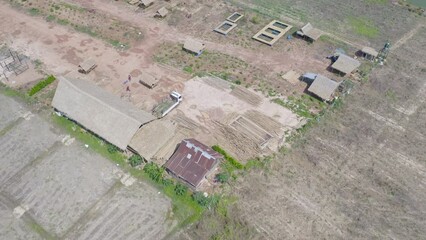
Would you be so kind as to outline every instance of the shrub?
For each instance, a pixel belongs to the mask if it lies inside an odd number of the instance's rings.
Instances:
[[[181,196],[187,193],[188,188],[186,186],[179,183],[175,186],[174,191],[177,194],[175,195]]]
[[[205,197],[203,192],[195,192],[192,196],[193,200],[197,202],[200,206],[207,207],[216,207],[219,202],[220,198],[219,196],[214,195],[207,197]]]
[[[228,182],[228,181],[230,177],[228,173],[220,173],[216,175],[216,180],[220,182],[220,183],[224,183]]]
[[[162,182],[163,178],[164,170],[161,166],[156,165],[156,164],[151,162],[151,163],[146,164],[143,169],[148,175],[150,178],[156,182]]]
[[[135,167],[141,164],[143,160],[141,156],[137,155],[132,155],[129,159],[129,164],[133,167]],[[108,150],[109,152],[109,149]]]
[[[162,182],[162,185],[166,187],[169,186],[173,185],[174,183],[174,181],[170,179],[162,179],[161,184]]]
[[[260,16],[256,15],[254,16],[250,19],[250,23],[251,22],[254,24],[259,24],[260,20],[259,21],[259,17]]]
[[[50,84],[56,79],[52,74],[45,79],[39,82],[33,87],[28,91],[29,96],[32,96]]]
[[[112,144],[108,143],[107,144],[107,149],[110,154],[112,154],[120,150],[119,149],[119,148]]]

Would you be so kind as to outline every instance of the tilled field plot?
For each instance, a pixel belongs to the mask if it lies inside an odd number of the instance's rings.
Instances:
[[[15,120],[20,122],[15,127],[0,137],[0,183],[5,184],[8,179],[17,173],[28,164],[29,164],[40,155],[46,153],[51,146],[57,141],[60,140],[58,136],[49,129],[49,125],[37,116],[33,116],[28,120],[23,119]],[[8,112],[1,111],[0,115],[8,115]]]
[[[31,214],[38,222],[48,230],[60,236],[78,220],[100,197],[106,193],[116,180],[113,173],[115,166],[98,156],[87,151],[82,151],[80,146],[74,144],[67,147],[63,147],[50,154],[46,157],[38,164],[22,174],[18,174],[8,181],[5,191],[9,194],[22,205],[28,206]]]
[[[123,177],[123,172],[111,162],[93,152],[90,148],[86,148],[79,142],[61,135],[61,130],[50,124],[40,116],[27,112],[26,108],[9,98],[2,96],[0,118],[2,120],[0,134],[0,239],[54,239],[58,238],[79,239],[162,239],[173,226],[171,221],[167,221],[167,214],[171,209],[171,203],[166,197],[158,194],[156,189],[146,184],[140,183],[134,183],[129,187],[124,186],[119,179]],[[24,114],[19,113],[21,109],[25,109]],[[123,180],[126,184],[130,183]]]
[[[12,124],[14,120],[18,119],[24,112],[26,112],[25,108],[24,108],[16,102],[2,95],[0,95],[0,136],[2,131],[1,130],[10,124]]]
[[[168,209],[163,206],[170,206],[170,202],[164,198],[159,198],[157,191],[142,183],[136,183],[131,186],[118,189],[111,198],[104,198],[88,213],[85,221],[81,222],[73,229],[77,229],[65,237],[68,239],[78,240],[105,239],[137,239],[141,240],[160,239],[167,233],[167,223],[165,219]]]
[[[23,220],[15,218],[13,214],[13,209],[9,206],[2,201],[4,201],[0,195],[0,238],[3,239],[10,239],[10,240],[14,239],[37,240],[42,238],[35,233],[31,231],[30,227],[26,226]]]

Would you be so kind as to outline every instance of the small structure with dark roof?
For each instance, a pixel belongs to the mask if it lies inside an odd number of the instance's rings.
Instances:
[[[161,8],[156,12],[155,17],[162,18],[166,17],[169,11],[164,7]]]
[[[360,51],[363,53],[363,57],[366,59],[373,61],[378,55],[379,53],[374,49],[370,47],[365,47]]]
[[[319,74],[317,74],[313,82],[308,89],[308,91],[319,97],[323,100],[325,101],[329,101],[333,100],[336,89],[339,87],[340,83],[339,83]]]
[[[192,39],[187,39],[184,44],[183,49],[198,56],[199,55],[203,52],[205,48],[205,44],[194,40]]]
[[[340,54],[338,57],[338,58],[331,66],[332,69],[337,71],[338,72],[342,75],[350,74],[351,73],[358,68],[361,64],[358,60],[352,58],[344,54]]]
[[[79,68],[79,70],[78,71],[82,73],[87,74],[95,68],[97,67],[96,62],[92,59],[90,58],[86,60],[78,66]]]
[[[200,186],[202,182],[216,167],[221,159],[223,159],[223,156],[212,149],[206,146],[198,141],[194,139],[184,139],[179,145],[177,149],[170,159],[166,163],[164,166],[169,173],[188,184],[192,189],[196,190]]]
[[[297,31],[297,34],[302,37],[310,39],[311,41],[315,41],[319,39],[322,34],[323,33],[319,30],[315,28],[309,23],[308,23],[303,27],[302,27],[300,31]]]

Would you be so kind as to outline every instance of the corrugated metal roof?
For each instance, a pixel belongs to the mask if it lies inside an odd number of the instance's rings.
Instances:
[[[52,102],[52,106],[94,133],[123,150],[127,147],[132,137],[141,126],[155,119],[152,115],[142,110],[138,109],[129,103],[125,102],[118,97],[109,93],[90,82],[84,80],[59,77],[59,83]]]
[[[198,187],[201,182],[211,170],[215,167],[219,160],[223,158],[223,156],[212,149],[206,146],[198,141],[194,139],[184,139],[180,144],[176,151],[165,165],[165,166],[171,173],[180,178],[195,188]]]
[[[343,54],[340,54],[336,62],[333,63],[331,67],[343,73],[347,74],[352,72],[362,64],[359,61],[348,56]]]
[[[334,81],[326,77],[321,75],[317,75],[314,81],[310,86],[308,89],[308,91],[316,95],[324,100],[328,101],[332,99],[333,95],[338,87],[340,83]]]

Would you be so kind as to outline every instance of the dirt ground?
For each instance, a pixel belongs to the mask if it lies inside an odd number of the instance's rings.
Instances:
[[[228,222],[235,221],[234,228],[226,225],[223,229],[233,229],[231,236],[248,237],[254,239],[423,239],[426,234],[425,230],[426,198],[426,168],[424,143],[426,142],[426,103],[425,99],[426,79],[426,65],[422,62],[416,61],[425,57],[425,46],[426,28],[423,27],[389,56],[387,64],[374,71],[369,82],[357,88],[344,101],[344,105],[338,111],[328,114],[301,139],[295,143],[290,153],[277,157],[269,171],[256,171],[242,178],[231,188],[239,198],[237,206],[239,210]],[[182,235],[182,239],[205,238],[205,232],[216,233],[208,229],[212,220],[200,224]],[[249,235],[241,230],[240,223],[246,223],[255,229],[256,235]]]
[[[64,135],[61,130],[54,126],[36,113],[31,113],[28,108],[8,97],[0,95],[0,174],[0,239],[118,239],[142,239],[163,238],[175,224],[167,217],[171,207],[170,200],[159,194],[153,187],[141,182],[136,182],[129,186],[124,179],[125,175],[118,167],[75,140]]]
[[[426,33],[424,19],[397,6],[393,0],[380,6],[380,1],[287,1],[241,1],[185,0],[168,3],[159,1],[146,10],[137,10],[124,1],[91,0],[87,1],[67,1],[81,5],[95,19],[80,22],[78,10],[57,11],[52,1],[35,1],[18,10],[0,2],[0,40],[33,60],[41,60],[47,73],[89,79],[110,92],[130,101],[139,108],[149,111],[173,89],[184,93],[184,102],[167,117],[181,125],[182,132],[172,143],[185,136],[195,136],[209,144],[225,145],[231,153],[244,159],[258,152],[257,147],[272,137],[281,138],[273,129],[281,129],[286,122],[293,127],[295,115],[282,108],[279,113],[261,96],[250,95],[249,89],[236,87],[230,90],[218,83],[190,81],[191,75],[181,70],[188,66],[197,71],[216,71],[230,75],[231,82],[238,80],[267,95],[273,90],[285,96],[302,94],[306,85],[286,82],[280,76],[290,70],[300,72],[317,72],[338,80],[342,79],[325,70],[330,63],[325,57],[341,47],[351,56],[359,46],[367,45],[378,49],[388,40],[396,43],[386,64],[373,72],[368,83],[358,84],[352,94],[345,99],[343,107],[324,116],[302,139],[295,142],[291,152],[285,155],[278,154],[270,169],[248,173],[230,186],[230,191],[239,198],[232,216],[220,223],[225,230],[235,229],[236,239],[384,239],[420,239],[425,236],[425,178],[424,145],[426,133],[425,118],[426,68],[423,62]],[[65,149],[78,147],[79,151],[87,151],[76,143],[64,147],[54,130],[44,130],[53,137],[38,139],[41,130],[32,127],[25,118],[38,120],[24,109],[15,112],[16,105],[1,106],[0,117],[0,138],[6,148],[17,152],[6,151],[0,182],[13,184],[2,189],[0,196],[0,212],[5,214],[4,224],[13,224],[13,231],[0,230],[3,236],[37,238],[51,235],[74,239],[137,237],[161,238],[168,230],[157,228],[162,226],[167,208],[144,206],[145,201],[167,204],[167,200],[158,197],[152,188],[147,196],[144,184],[135,184],[128,188],[122,187],[113,173],[98,176],[92,185],[72,180],[87,191],[98,184],[99,190],[87,195],[82,209],[57,200],[76,189],[63,189],[64,181],[49,174],[63,167],[81,169],[72,162],[49,166],[47,173],[37,171],[37,166],[52,158],[32,159],[24,146],[27,142],[38,141],[30,150],[38,155],[63,154],[63,159],[69,158]],[[272,47],[251,40],[251,36],[276,16],[298,27],[309,21],[329,35],[313,44],[297,39],[282,38]],[[189,37],[205,42],[208,52],[219,55],[215,62],[197,66],[196,59],[182,54],[179,47]],[[220,231],[206,218],[179,235],[184,239],[206,239]],[[243,12],[246,16],[227,37],[211,31],[234,11]],[[49,10],[51,6],[55,14],[72,18],[70,24],[60,25],[34,13],[33,8]],[[143,70],[161,79],[155,90],[149,90],[136,82]],[[87,76],[77,73],[77,64],[89,57],[93,57],[99,66]],[[142,39],[133,38],[127,49],[122,50],[108,40],[127,41],[126,25],[142,35]],[[49,213],[61,208],[76,208],[66,220],[50,222]],[[45,193],[58,189],[48,212],[40,211]],[[162,20],[152,18],[155,10],[166,5],[171,11],[169,16]],[[32,187],[29,178],[55,185],[46,191]],[[225,66],[217,67],[218,63],[232,63],[231,58],[244,63],[228,71]],[[226,100],[226,105],[210,101],[205,96]],[[22,139],[22,133],[34,131],[34,138]],[[84,22],[90,30],[96,29],[96,35],[81,27]],[[12,220],[10,216],[25,211],[21,217]],[[26,200],[22,191],[26,191],[34,197]],[[123,84],[129,74],[133,76],[131,83]],[[11,161],[19,155],[23,155],[21,162]],[[110,29],[111,19],[119,29]],[[123,206],[118,204],[122,198],[128,200]],[[202,98],[193,94],[197,91],[203,92]],[[3,109],[12,113],[2,117]],[[173,143],[162,151],[170,152]],[[132,91],[129,95],[125,90],[128,85]],[[137,214],[130,208],[142,209]]]

